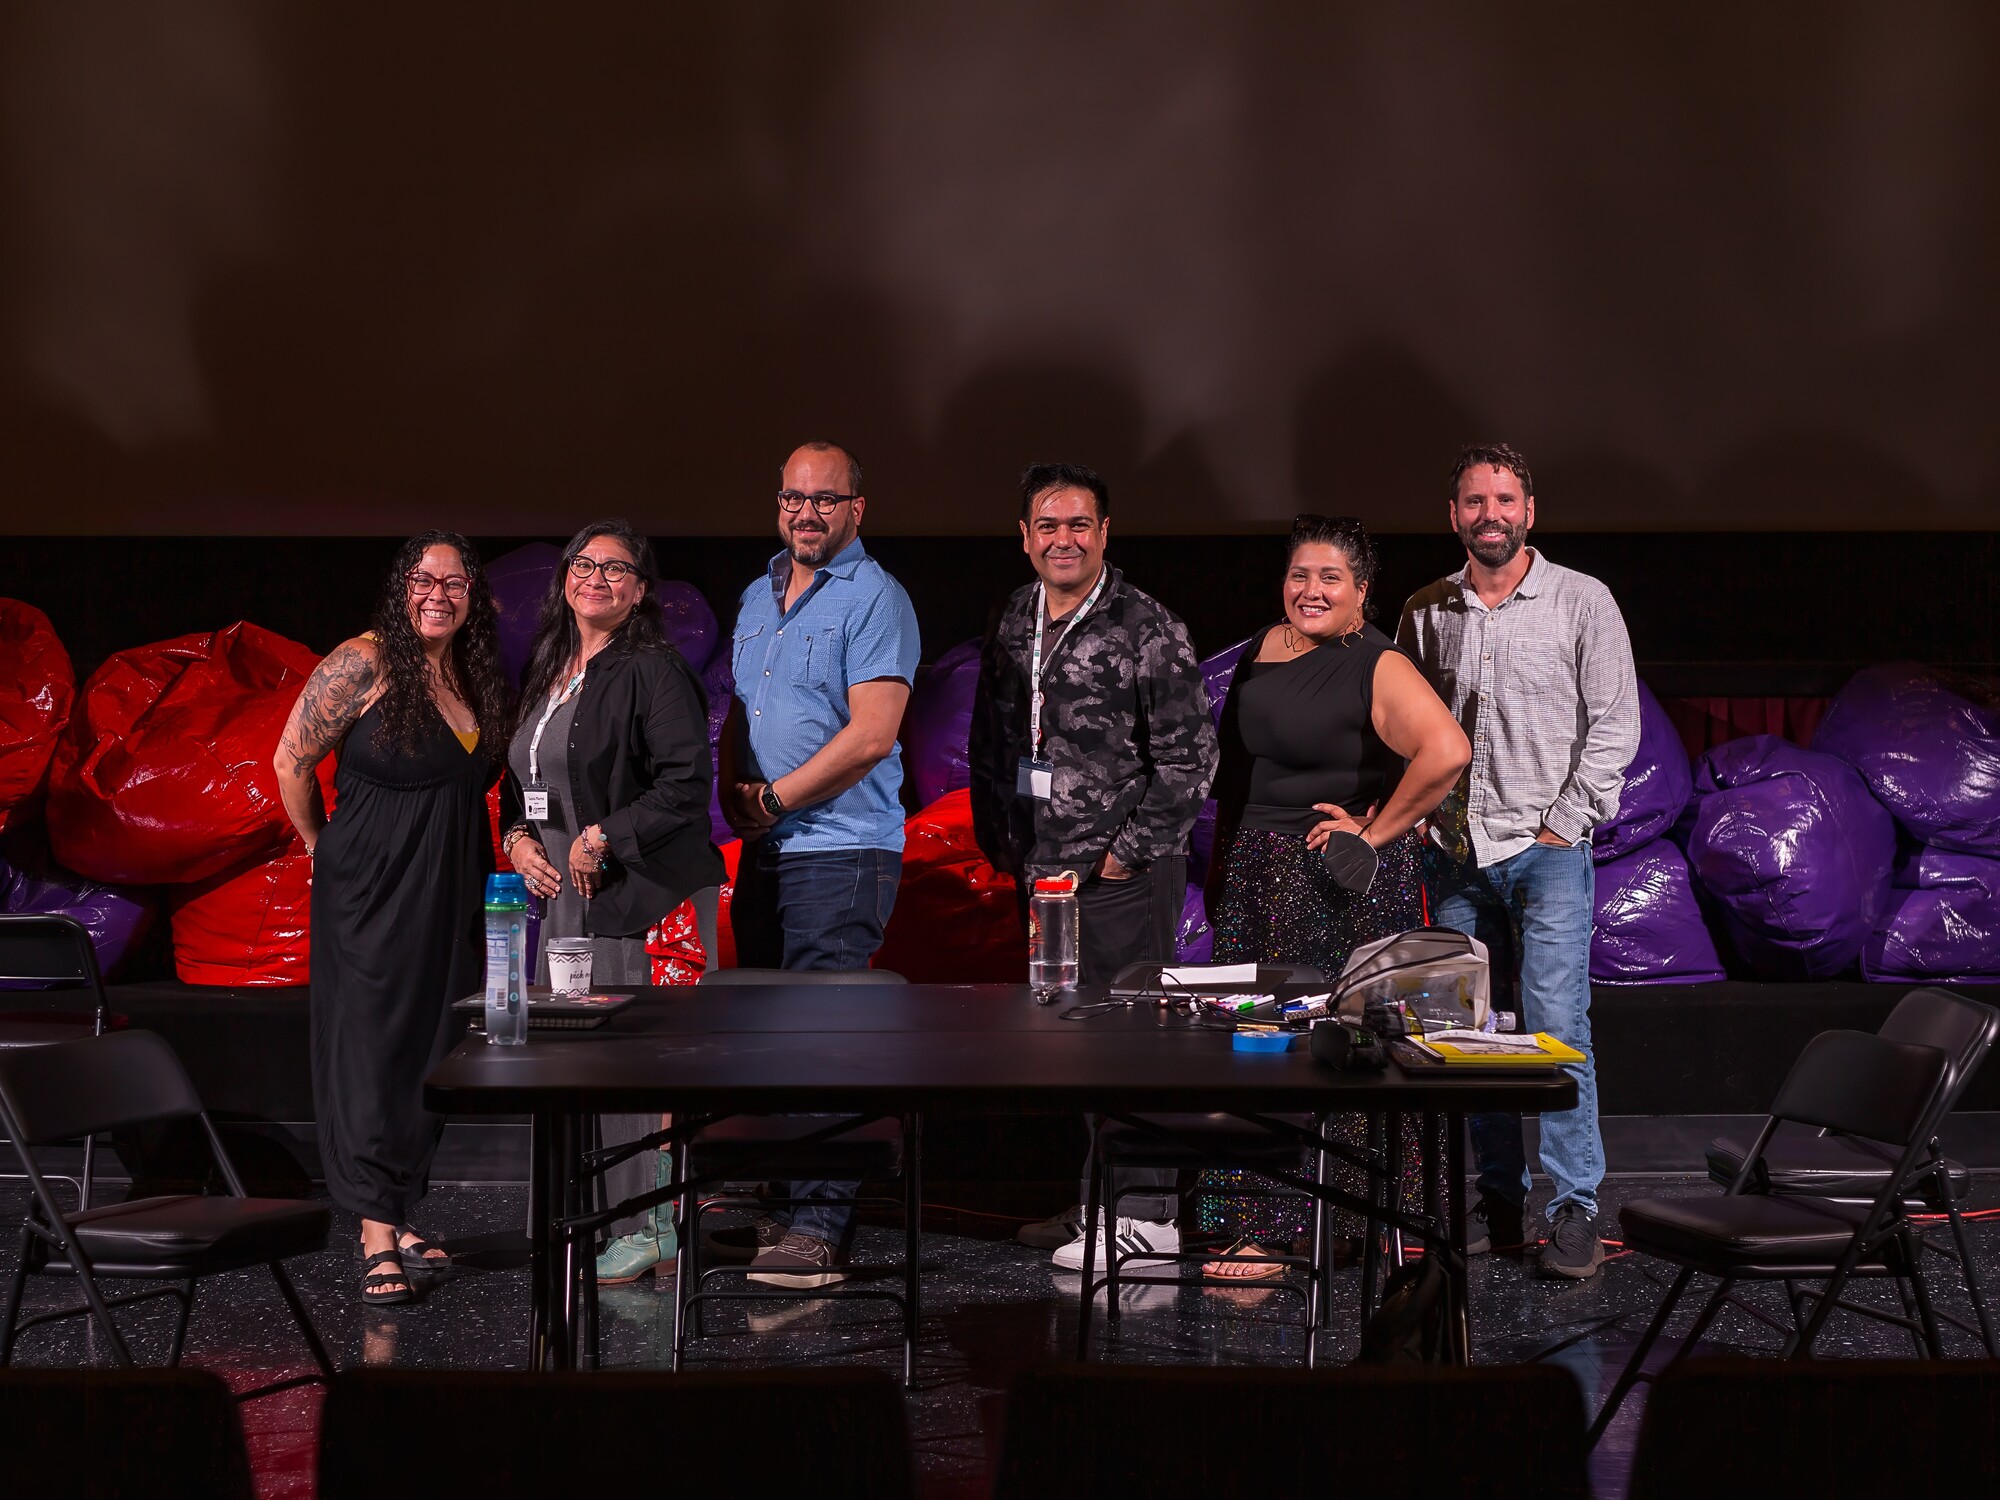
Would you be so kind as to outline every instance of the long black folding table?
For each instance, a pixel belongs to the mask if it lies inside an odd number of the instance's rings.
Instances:
[[[680,1128],[731,1115],[1075,1111],[1158,1131],[1161,1114],[1219,1112],[1284,1131],[1273,1116],[1349,1111],[1415,1113],[1444,1127],[1421,1132],[1427,1190],[1423,1216],[1398,1215],[1393,1188],[1372,1205],[1306,1181],[1301,1190],[1418,1234],[1448,1268],[1455,1354],[1470,1358],[1462,1199],[1464,1115],[1507,1109],[1530,1114],[1574,1107],[1577,1085],[1567,1073],[1407,1071],[1392,1062],[1384,1073],[1340,1073],[1317,1064],[1302,1047],[1283,1053],[1235,1052],[1228,1033],[1203,1027],[1180,1009],[1149,1004],[1107,1006],[1104,991],[1083,990],[1045,1007],[1018,985],[773,986],[639,989],[634,1004],[594,1031],[531,1031],[525,1045],[495,1048],[471,1033],[425,1081],[426,1105],[446,1116],[528,1114],[533,1120],[530,1189],[530,1368],[564,1368],[575,1359],[574,1294],[589,1261],[577,1255],[575,1182],[587,1116],[612,1113],[671,1112]]]

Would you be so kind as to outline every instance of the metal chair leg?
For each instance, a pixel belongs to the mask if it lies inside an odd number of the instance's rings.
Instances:
[[[1368,1117],[1368,1147],[1370,1155],[1382,1165],[1382,1175],[1370,1174],[1366,1187],[1368,1201],[1373,1206],[1386,1209],[1393,1201],[1384,1195],[1394,1193],[1394,1159],[1387,1146],[1388,1135],[1397,1129],[1393,1114],[1375,1113]],[[1364,1224],[1360,1269],[1359,1300],[1359,1321],[1363,1327],[1373,1315],[1377,1283],[1380,1275],[1386,1221],[1371,1217]],[[1319,1207],[1319,1220],[1324,1224],[1326,1209],[1322,1202]],[[1325,1186],[1323,1158],[1320,1185]]]
[[[72,1241],[64,1246],[69,1260],[93,1316],[105,1333],[112,1347],[114,1357],[119,1366],[129,1368],[134,1364],[129,1348],[111,1316],[110,1309],[96,1285],[95,1280],[81,1254]]]
[[[84,1139],[83,1164],[79,1185],[80,1211],[86,1211],[91,1207],[94,1155],[96,1142],[94,1135],[86,1135]]]
[[[1962,1278],[1972,1305],[1986,1354],[1990,1358],[2000,1358],[2000,1346],[1996,1341],[1980,1274],[1972,1252],[1964,1220],[1949,1180],[1949,1173],[1940,1165],[1936,1176],[1941,1196],[1946,1206],[1949,1227],[1957,1250]]]
[[[593,1371],[601,1369],[601,1347],[598,1286],[595,1268],[595,1236],[594,1232],[584,1255],[582,1291],[583,1307],[582,1315],[583,1367]],[[598,1173],[589,1177],[583,1192],[587,1195],[589,1211],[595,1212],[607,1208],[604,1174]],[[584,1146],[589,1153],[602,1149],[602,1116],[588,1116]]]
[[[10,1281],[4,1307],[4,1323],[0,1323],[0,1369],[10,1364],[16,1337],[16,1323],[27,1277],[27,1263],[33,1237],[24,1226],[21,1236],[14,1274]]]
[[[1927,1357],[1934,1359],[1945,1358],[1939,1325],[1919,1261],[1920,1249],[1917,1235],[1906,1225],[1903,1232],[1904,1252],[1909,1269],[1909,1289],[1915,1303],[1917,1317],[1923,1332],[1922,1343],[1928,1345]]]
[[[1102,1205],[1101,1199],[1104,1176],[1100,1152],[1096,1147],[1096,1137],[1099,1121],[1094,1115],[1090,1120],[1093,1144],[1090,1161],[1084,1231],[1086,1239],[1081,1268],[1081,1301],[1078,1314],[1076,1350],[1078,1362],[1087,1362],[1089,1358],[1090,1325],[1094,1295],[1095,1264]]]
[[[1120,1320],[1120,1289],[1118,1275],[1121,1268],[1121,1254],[1117,1241],[1117,1226],[1123,1193],[1110,1185],[1111,1172],[1107,1166],[1105,1173],[1105,1211],[1106,1227],[1105,1231],[1106,1315],[1107,1332],[1116,1328]]]
[[[182,1284],[176,1299],[179,1305],[175,1328],[171,1342],[168,1362],[169,1368],[177,1368],[180,1364],[184,1349],[187,1330],[199,1284],[197,1279],[191,1279]]]
[[[1696,1320],[1674,1354],[1663,1369],[1671,1369],[1690,1356],[1729,1299],[1735,1282],[1725,1278],[1697,1315]]]
[[[919,1332],[921,1269],[921,1162],[922,1120],[920,1115],[910,1115],[904,1121],[905,1248],[904,1364],[903,1383],[907,1390],[914,1382],[915,1350]]]
[[[1315,1369],[1318,1337],[1327,1319],[1331,1295],[1330,1278],[1331,1274],[1324,1201],[1314,1197],[1310,1211],[1310,1259],[1306,1325],[1306,1367]],[[1314,1182],[1324,1189],[1328,1173],[1327,1155],[1323,1149],[1314,1148]],[[1315,1134],[1323,1137],[1327,1128],[1327,1116],[1316,1115],[1311,1118]],[[1364,1235],[1372,1230],[1372,1225],[1364,1226]]]
[[[691,1314],[689,1300],[699,1276],[697,1248],[700,1230],[699,1195],[685,1192],[671,1203],[678,1232],[675,1298],[675,1313],[670,1364],[672,1373],[681,1373]],[[690,1148],[683,1142],[674,1147],[675,1181],[686,1182]]]
[[[309,1349],[315,1363],[324,1378],[330,1381],[336,1373],[333,1363],[292,1282],[280,1262],[269,1262],[269,1268],[292,1317]]]
[[[1692,1268],[1683,1268],[1663,1298],[1632,1356],[1588,1430],[1586,1448],[1594,1448],[1615,1416],[1618,1409],[1642,1376],[1644,1364],[1673,1310],[1684,1293],[1694,1274]]]

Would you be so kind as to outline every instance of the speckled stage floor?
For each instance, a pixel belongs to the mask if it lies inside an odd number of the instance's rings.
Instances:
[[[1010,1239],[926,1233],[924,1331],[909,1415],[924,1494],[932,1500],[967,1500],[986,1495],[997,1411],[1015,1371],[1070,1354],[1078,1280]],[[522,1366],[527,1283],[512,1254],[489,1252],[521,1226],[524,1189],[439,1188],[421,1220],[428,1233],[472,1254],[473,1267],[411,1309],[369,1312],[356,1306],[351,1220],[336,1215],[335,1250],[292,1263],[298,1283],[337,1361],[421,1368]],[[1482,1363],[1547,1356],[1574,1372],[1594,1403],[1613,1380],[1659,1294],[1661,1269],[1615,1249],[1601,1276],[1579,1285],[1537,1281],[1512,1259],[1481,1258],[1473,1269],[1475,1356]],[[1102,1357],[1135,1362],[1219,1365],[1302,1360],[1298,1299],[1267,1287],[1225,1290],[1136,1287],[1127,1291],[1122,1325],[1097,1344]],[[716,1308],[709,1337],[696,1346],[701,1362],[745,1366],[863,1360],[892,1372],[900,1369],[899,1329],[888,1303],[819,1301]],[[189,1336],[188,1363],[217,1370],[240,1388],[306,1370],[307,1360],[267,1276],[248,1272],[206,1283]],[[309,1387],[250,1403],[244,1419],[264,1500],[309,1497],[318,1390]],[[603,1349],[608,1366],[664,1366],[670,1348],[673,1308],[668,1290],[648,1281],[602,1293]],[[16,1355],[22,1365],[83,1365],[103,1351],[86,1321],[30,1330]],[[1909,1340],[1894,1329],[1841,1315],[1820,1344],[1822,1355],[1908,1355]],[[1622,1497],[1641,1404],[1635,1399],[1599,1447],[1594,1470],[1599,1496]],[[169,1304],[154,1303],[123,1315],[138,1359],[163,1361],[171,1325]],[[1647,1177],[1609,1181],[1602,1224],[1614,1235],[1619,1202],[1662,1192],[1711,1190],[1703,1179]],[[1710,1335],[1718,1352],[1766,1353],[1778,1342],[1772,1330],[1732,1309]],[[1355,1347],[1355,1277],[1340,1276],[1324,1360],[1345,1360]],[[1977,1223],[1974,1240],[1989,1286],[2000,1286],[2000,1219]],[[28,1310],[52,1308],[75,1294],[67,1282],[31,1282]],[[1945,1307],[1966,1316],[1964,1295],[1939,1261],[1932,1280]],[[0,1224],[14,1225],[26,1204],[21,1184],[0,1183]],[[891,1231],[863,1228],[860,1249],[887,1257],[900,1238]],[[1987,1177],[1975,1187],[1971,1208],[2000,1203],[2000,1179]],[[16,1237],[10,1227],[0,1238],[0,1274],[11,1273]],[[1768,1288],[1747,1294],[1775,1314],[1781,1306]],[[1972,1340],[1947,1329],[1953,1352],[1974,1353]],[[1891,1299],[1879,1285],[1858,1295]]]

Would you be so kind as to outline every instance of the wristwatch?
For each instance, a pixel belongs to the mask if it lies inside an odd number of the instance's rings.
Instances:
[[[783,817],[786,810],[771,784],[766,783],[760,794],[760,802],[763,809],[774,821]]]

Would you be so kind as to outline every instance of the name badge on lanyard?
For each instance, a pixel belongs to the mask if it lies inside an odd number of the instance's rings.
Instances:
[[[550,792],[539,774],[539,747],[544,733],[555,711],[570,699],[580,687],[584,678],[584,670],[579,670],[569,681],[559,696],[552,694],[531,738],[529,753],[530,780],[524,791],[524,815],[529,821],[542,822],[550,817]]]
[[[1097,602],[1108,580],[1108,569],[1102,569],[1090,593],[1064,626],[1063,632],[1045,656],[1043,646],[1047,615],[1046,588],[1038,583],[1036,595],[1036,622],[1030,668],[1031,697],[1030,708],[1031,752],[1018,762],[1016,794],[1039,802],[1047,802],[1052,794],[1054,765],[1042,752],[1044,735],[1043,718],[1045,703],[1043,683],[1047,662],[1059,652],[1068,635]]]

